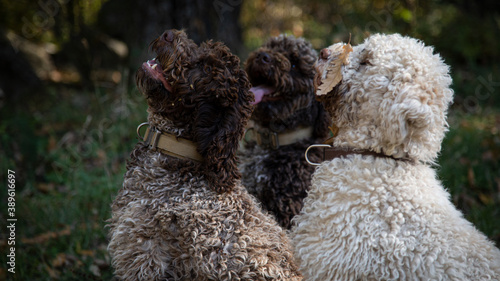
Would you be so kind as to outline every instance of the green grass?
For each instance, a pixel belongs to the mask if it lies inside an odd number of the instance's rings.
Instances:
[[[0,128],[4,133],[1,138],[0,163],[2,173],[8,169],[16,171],[16,266],[16,275],[9,274],[3,266],[0,270],[0,279],[25,280],[111,280],[112,274],[107,247],[107,231],[105,222],[110,216],[110,204],[121,185],[127,157],[136,141],[136,126],[147,118],[145,100],[134,90],[129,91],[125,88],[99,89],[92,92],[86,92],[53,86],[43,102],[30,105],[28,111],[17,110]],[[0,249],[2,253],[7,253],[6,236],[1,235]],[[6,193],[1,197],[2,220],[6,204]],[[0,262],[6,265],[6,255],[1,255]]]
[[[110,204],[121,185],[127,157],[136,141],[135,130],[137,125],[146,120],[146,107],[144,99],[134,90],[130,90],[125,87],[101,88],[91,92],[52,86],[44,101],[31,104],[27,110],[17,111],[0,124],[0,161],[1,175],[8,169],[15,170],[17,178],[16,204],[16,275],[6,272],[5,266],[0,269],[0,279],[25,280],[109,280],[113,278],[109,255],[106,250],[107,242],[105,222],[110,216]],[[450,131],[445,139],[438,167],[438,175],[452,194],[451,199],[464,213],[466,217],[498,244],[500,240],[500,151],[500,112],[491,110],[480,114],[465,114],[455,111],[450,113]],[[6,195],[4,191],[0,196],[1,220],[5,222]],[[2,253],[7,253],[6,238],[3,225],[0,247]],[[1,254],[0,263],[6,265],[6,255]]]
[[[481,230],[497,243],[498,247],[500,243],[500,122],[500,113],[496,110],[487,110],[480,115],[476,114],[466,114],[459,112],[452,113],[449,119],[450,123],[450,130],[444,140],[438,170],[441,179],[452,195],[452,200],[456,206],[463,211],[467,219],[471,221]]]

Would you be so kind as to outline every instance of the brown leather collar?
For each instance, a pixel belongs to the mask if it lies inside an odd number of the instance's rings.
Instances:
[[[144,135],[145,136],[141,136],[139,131],[142,126],[148,125],[148,123],[141,123],[137,129],[137,133],[140,139],[143,140],[146,145],[148,145],[150,149],[154,151],[158,150],[168,155],[183,159],[189,159],[201,162],[203,161],[203,157],[197,152],[197,147],[195,143],[189,140],[177,137],[171,134],[163,133],[155,129],[148,126]]]
[[[322,157],[322,161],[330,161],[336,158],[344,157],[350,155],[356,154],[366,156],[372,156],[382,158],[387,158],[395,160],[411,163],[415,161],[409,158],[398,158],[373,151],[371,151],[364,149],[355,149],[347,147],[334,147],[330,145],[324,144],[318,144],[309,146],[305,153],[305,157],[307,162],[311,165],[320,165],[320,163],[316,163],[312,162],[308,159],[308,153],[310,149],[315,148],[322,148],[323,150]]]

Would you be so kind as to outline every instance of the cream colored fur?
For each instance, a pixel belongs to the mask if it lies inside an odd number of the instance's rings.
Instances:
[[[449,70],[440,57],[418,40],[398,35],[374,35],[356,47],[349,57],[349,63],[342,68],[343,81],[322,100],[340,131],[334,139],[334,146],[369,150],[384,153],[400,160],[355,154],[324,162],[315,170],[311,187],[300,215],[295,218],[296,227],[292,228],[292,238],[301,270],[307,280],[500,280],[500,251],[461,214],[449,200],[449,194],[441,184],[430,164],[434,162],[440,150],[442,140],[447,129],[446,114],[453,95]]]

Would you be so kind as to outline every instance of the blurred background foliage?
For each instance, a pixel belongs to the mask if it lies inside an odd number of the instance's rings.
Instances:
[[[166,29],[183,27],[196,43],[210,39],[223,41],[244,61],[250,52],[262,44],[269,37],[285,33],[308,39],[317,50],[337,42],[350,40],[354,46],[373,33],[400,33],[417,38],[434,47],[451,67],[455,100],[449,115],[450,131],[445,139],[437,170],[455,205],[483,232],[500,246],[500,2],[496,0],[471,1],[461,0],[359,0],[355,1],[335,0],[151,0],[145,1],[123,0],[0,0],[0,176],[4,183],[7,169],[16,170],[17,261],[17,275],[11,275],[0,266],[0,279],[67,280],[84,279],[111,280],[110,261],[106,251],[106,236],[105,221],[110,215],[109,206],[120,186],[128,154],[136,141],[134,128],[146,119],[146,104],[134,86],[134,72],[150,55],[147,44]],[[5,222],[6,191],[0,194],[0,216]],[[0,235],[0,252],[6,252],[6,237],[3,230]],[[3,254],[0,263],[6,264]]]

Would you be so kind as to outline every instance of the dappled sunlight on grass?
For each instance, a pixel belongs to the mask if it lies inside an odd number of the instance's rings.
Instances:
[[[24,144],[10,145],[15,142],[15,136],[4,137],[2,144],[9,143],[11,150],[0,150],[0,165],[4,171],[6,168],[15,169],[18,174],[29,174],[24,186],[19,185],[16,191],[17,201],[17,266],[18,276],[28,276],[33,280],[75,280],[74,278],[102,280],[110,280],[112,275],[109,256],[106,249],[107,245],[105,222],[110,216],[110,204],[121,185],[128,155],[136,142],[136,128],[138,124],[145,121],[147,116],[144,98],[136,90],[98,89],[94,91],[84,91],[61,87],[56,87],[49,90],[50,94],[43,104],[37,104],[32,107],[33,112],[19,112],[18,115],[36,116],[34,123],[24,129],[29,130],[34,128],[34,154],[31,158],[34,162],[27,164],[23,157],[9,157],[25,150]],[[5,253],[6,240],[0,238],[0,248]],[[5,257],[1,257],[0,261],[5,262]]]
[[[465,216],[500,246],[500,225],[498,221],[500,213],[500,114],[497,110],[479,115],[475,114],[466,114],[458,112],[452,112],[450,119],[450,129],[443,143],[438,169],[440,178],[452,194],[452,201],[464,212]]]

